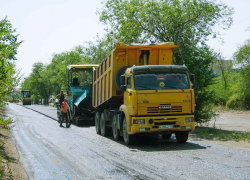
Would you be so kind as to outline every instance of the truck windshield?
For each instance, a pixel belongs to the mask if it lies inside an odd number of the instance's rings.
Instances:
[[[79,69],[81,70],[76,70],[72,72],[72,84],[70,85],[75,86],[89,86],[89,85],[92,81],[92,77],[91,70],[85,69]]]
[[[150,73],[136,74],[134,75],[135,85],[135,89],[138,90],[145,90],[152,89],[156,90],[171,89],[189,89],[190,87],[188,78],[187,74],[164,72],[165,73],[160,72],[162,73]]]
[[[22,92],[23,98],[30,98],[30,91],[24,91]]]

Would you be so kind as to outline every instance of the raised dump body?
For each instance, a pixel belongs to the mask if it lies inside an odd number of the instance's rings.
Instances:
[[[156,133],[160,135],[164,138],[170,138],[172,133],[174,133],[178,142],[182,143],[186,142],[190,131],[194,130],[195,126],[194,121],[195,104],[194,97],[194,75],[189,74],[189,70],[186,66],[172,65],[172,52],[178,47],[172,43],[164,43],[145,45],[126,45],[122,43],[118,43],[107,59],[102,62],[100,66],[93,71],[93,92],[92,103],[95,108],[95,122],[96,132],[105,136],[112,132],[114,139],[117,140],[122,136],[126,144],[132,144],[138,134],[146,133],[148,134]]]
[[[94,71],[93,78],[93,96],[92,103],[95,108],[101,105],[105,106],[115,106],[121,103],[123,98],[123,92],[119,89],[120,83],[120,75],[124,74],[127,67],[135,66],[148,65],[172,65],[172,53],[178,46],[173,43],[169,42],[170,43],[159,43],[147,45],[140,45],[142,44],[134,45],[127,45],[123,43],[117,43],[108,58],[103,61],[98,68]],[[105,104],[108,99],[110,103]],[[118,73],[119,69],[121,71]]]

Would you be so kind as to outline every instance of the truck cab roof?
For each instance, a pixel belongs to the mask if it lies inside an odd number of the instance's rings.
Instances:
[[[144,65],[142,66],[132,66],[130,70],[130,73],[144,72],[157,71],[162,71],[183,72],[187,72],[189,71],[187,67],[186,66],[178,65]]]

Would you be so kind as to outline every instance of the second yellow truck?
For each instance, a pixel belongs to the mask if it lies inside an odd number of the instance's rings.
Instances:
[[[103,61],[98,68],[93,71],[93,86],[92,103],[95,108],[95,122],[96,132],[104,136],[112,134],[115,140],[119,140],[123,136],[124,142],[128,145],[133,143],[137,134],[144,133],[156,133],[161,134],[163,138],[170,138],[172,133],[175,133],[176,138],[179,143],[185,143],[188,138],[189,132],[195,129],[194,116],[195,109],[194,86],[194,75],[190,74],[187,66],[172,65],[172,53],[178,46],[171,43],[163,43],[144,45],[127,45],[123,43],[117,43],[108,58]]]

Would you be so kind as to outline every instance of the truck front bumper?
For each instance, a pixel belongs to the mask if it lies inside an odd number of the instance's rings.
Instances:
[[[182,116],[165,116],[145,117],[132,117],[130,123],[131,124],[129,134],[145,133],[156,132],[164,132],[168,131],[172,132],[177,131],[193,131],[195,128],[194,116],[192,115],[184,115]],[[138,119],[142,123],[144,119],[144,124],[136,124],[136,120],[138,123]]]

